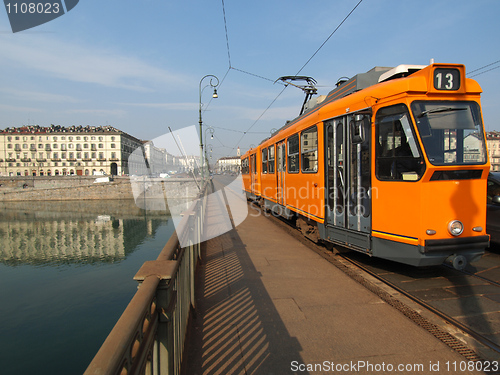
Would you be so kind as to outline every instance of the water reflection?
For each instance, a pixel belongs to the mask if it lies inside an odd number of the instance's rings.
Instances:
[[[168,220],[165,212],[159,212],[152,216],[135,206],[134,201],[107,201],[105,202],[31,202],[28,207],[27,202],[3,203],[0,209],[4,214],[0,220],[0,240],[3,244],[0,248],[0,263],[12,266],[27,264],[39,265],[48,264],[90,263],[103,262],[111,263],[123,260],[148,236],[154,236],[158,227]]]
[[[131,201],[19,202],[0,203],[0,318],[0,359],[2,375],[33,374],[41,375],[64,374],[82,374],[129,302],[136,290],[137,284],[132,278],[145,261],[155,259],[173,232],[174,224],[166,211],[151,213],[140,209]]]

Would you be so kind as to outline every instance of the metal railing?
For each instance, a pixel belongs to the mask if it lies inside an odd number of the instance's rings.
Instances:
[[[187,211],[171,237],[155,261],[146,261],[134,277],[140,284],[136,293],[83,375],[149,374],[153,375],[176,375],[180,374],[190,313],[195,306],[195,270],[201,255],[200,244],[203,233],[208,184],[198,198]],[[186,247],[181,247],[180,243],[190,244]]]

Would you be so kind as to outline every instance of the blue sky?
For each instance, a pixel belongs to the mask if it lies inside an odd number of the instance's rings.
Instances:
[[[302,92],[289,86],[267,111],[265,110],[282,90],[281,85],[272,82],[282,75],[295,75],[360,0],[284,0],[224,1],[229,44],[229,60],[221,0],[187,1],[149,0],[80,0],[79,4],[67,14],[41,26],[13,34],[5,10],[0,8],[0,129],[31,124],[48,125],[112,125],[141,139],[154,139],[166,133],[169,126],[174,130],[198,124],[199,80],[207,74],[215,74],[221,81],[218,99],[211,101],[211,90],[204,90],[202,97],[206,110],[203,114],[204,124],[215,128],[214,139],[207,142],[212,145],[214,158],[235,155],[238,146],[244,151],[264,139],[272,128],[278,128],[297,115],[303,100]],[[364,0],[318,53],[300,73],[317,79],[319,94],[325,94],[332,89],[338,78],[368,71],[375,66],[396,66],[400,64],[428,64],[430,59],[444,63],[462,63],[471,71],[500,60],[499,42],[500,30],[500,0],[431,0],[416,1],[386,0]],[[483,115],[487,130],[500,130],[497,105],[500,99],[500,68],[474,77],[483,89]],[[240,69],[264,78],[243,73]],[[498,63],[486,69],[498,67]]]

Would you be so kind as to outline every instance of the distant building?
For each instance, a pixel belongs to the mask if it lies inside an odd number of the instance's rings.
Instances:
[[[129,174],[135,166],[129,164],[129,155],[138,148],[143,148],[143,142],[132,136],[111,126],[76,126],[66,127],[53,125],[49,127],[29,126],[0,130],[0,175],[7,176],[41,176],[70,175],[90,175],[101,173],[116,175]]]
[[[223,157],[219,159],[218,160],[216,164],[216,171],[219,173],[229,172],[240,173],[241,169],[241,159],[238,155],[234,157]]]
[[[154,146],[153,141],[144,141],[144,155],[148,163],[149,170],[151,174],[156,175],[162,173],[167,173],[167,153],[165,149]]]
[[[486,136],[487,144],[489,155],[491,166],[491,171],[500,171],[500,131],[489,131],[491,132],[486,132]]]

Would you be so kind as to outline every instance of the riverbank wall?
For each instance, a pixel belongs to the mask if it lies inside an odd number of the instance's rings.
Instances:
[[[197,183],[192,179],[173,178],[167,179],[141,178],[115,177],[109,181],[99,182],[101,178],[86,176],[39,176],[33,177],[17,176],[13,177],[0,177],[0,202],[29,201],[104,200],[125,200],[146,201],[153,199],[194,199],[198,193]]]

